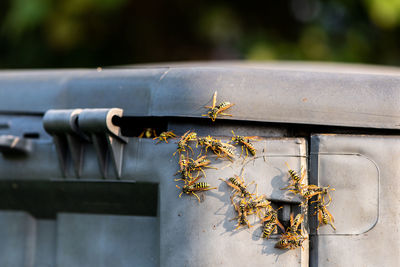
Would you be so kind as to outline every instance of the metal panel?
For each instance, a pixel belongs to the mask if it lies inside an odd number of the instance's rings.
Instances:
[[[104,267],[109,266],[120,267],[141,266],[145,267],[150,266],[158,266],[158,219],[154,217],[124,216],[90,215],[60,213],[57,219],[57,267],[84,266],[92,267],[93,266]]]
[[[274,264],[281,266],[308,266],[308,241],[304,245],[304,250],[300,249],[288,251],[284,251],[274,248],[279,236],[275,235],[268,240],[261,239],[261,225],[259,224],[249,229],[245,227],[235,230],[237,220],[230,220],[237,215],[230,201],[231,190],[220,178],[226,179],[235,174],[242,174],[248,184],[254,180],[258,185],[258,192],[275,201],[286,201],[292,203],[293,207],[298,207],[299,200],[292,195],[280,189],[288,184],[286,161],[295,169],[300,170],[301,166],[306,167],[306,143],[304,139],[291,138],[289,139],[269,139],[255,143],[259,155],[253,159],[249,158],[247,163],[243,164],[243,159],[237,159],[232,165],[228,162],[219,160],[215,166],[219,168],[218,170],[207,170],[207,177],[205,181],[218,188],[201,195],[202,203],[198,203],[195,197],[183,195],[181,199],[177,197],[180,192],[175,186],[177,184],[167,172],[160,182],[160,256],[161,266],[266,266]],[[255,190],[254,184],[248,187],[250,191]],[[250,224],[256,222],[252,218]]]
[[[399,198],[400,190],[399,170],[400,138],[396,136],[362,136],[340,135],[314,135],[311,140],[311,183],[318,183],[325,186],[329,184],[337,189],[332,194],[333,200],[329,210],[335,218],[337,231],[333,231],[329,226],[323,226],[313,239],[315,245],[311,251],[311,266],[397,266],[400,261],[400,237],[397,229],[400,222],[400,202]]]

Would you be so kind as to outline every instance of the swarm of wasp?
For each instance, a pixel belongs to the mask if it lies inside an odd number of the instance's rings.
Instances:
[[[183,152],[187,152],[186,148],[189,148],[194,154],[193,150],[188,144],[189,141],[196,141],[197,139],[197,133],[193,132],[192,132],[189,130],[184,134],[178,142],[178,146],[177,151],[176,150],[173,154],[174,156],[177,152],[180,154]]]
[[[233,138],[232,136],[231,142],[233,142],[237,144],[237,145],[241,145],[241,152],[240,157],[243,153],[243,151],[244,149],[246,153],[246,157],[247,157],[249,153],[253,156],[257,155],[256,154],[256,150],[253,145],[253,144],[250,143],[250,140],[257,140],[260,138],[257,136],[243,136],[235,135],[234,131],[232,129]]]
[[[235,104],[225,101],[223,102],[218,105],[216,105],[217,92],[215,92],[213,96],[212,105],[213,106],[206,106],[204,107],[210,109],[210,111],[206,114],[201,115],[204,116],[208,116],[214,122],[218,115],[228,116],[232,116],[231,114],[223,113],[225,110],[233,106]]]
[[[196,177],[198,178],[193,179],[185,184],[182,188],[177,185],[176,186],[177,188],[182,189],[182,191],[179,195],[179,198],[181,198],[181,195],[184,193],[188,195],[194,195],[198,200],[200,203],[200,199],[198,196],[195,192],[199,192],[206,191],[218,188],[216,187],[211,187],[210,184],[209,184],[205,182],[197,182],[197,180],[201,177]]]
[[[157,138],[157,136],[153,138],[153,140],[158,139],[159,139],[156,144],[157,144],[162,141],[166,141],[164,142],[168,143],[167,139],[170,138],[175,138],[177,137],[176,134],[173,133],[173,131],[168,131],[166,132],[162,132]]]

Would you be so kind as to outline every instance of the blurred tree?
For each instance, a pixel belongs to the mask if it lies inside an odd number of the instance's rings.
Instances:
[[[400,0],[324,0],[251,1],[251,2],[219,0],[190,1],[176,0],[167,1],[155,0],[141,1],[119,0],[2,0],[0,4],[0,68],[33,68],[90,67],[160,61],[230,59],[268,60],[272,59],[358,62],[400,65]]]

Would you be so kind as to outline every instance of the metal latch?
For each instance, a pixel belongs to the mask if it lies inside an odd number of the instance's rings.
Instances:
[[[121,174],[123,158],[123,149],[128,140],[121,136],[120,128],[112,123],[113,116],[122,117],[124,110],[117,108],[109,109],[83,109],[61,110],[49,110],[44,114],[43,123],[45,129],[53,138],[56,147],[62,173],[66,178],[69,159],[71,157],[76,177],[80,177],[83,163],[84,147],[91,142],[94,145],[97,155],[100,170],[102,174],[103,178],[107,178],[107,169],[110,153],[117,178],[120,178]]]
[[[12,155],[18,154],[19,155],[25,155],[32,151],[33,147],[33,144],[31,140],[11,135],[0,135],[0,153]]]

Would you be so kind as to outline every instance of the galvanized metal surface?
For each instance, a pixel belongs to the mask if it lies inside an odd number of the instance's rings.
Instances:
[[[311,138],[311,182],[326,186],[328,184],[337,189],[332,194],[333,200],[329,210],[335,218],[335,225],[338,231],[334,231],[328,226],[324,226],[318,231],[311,254],[311,266],[397,266],[400,261],[400,237],[397,229],[400,219],[400,190],[399,173],[400,138],[396,136],[316,135]]]
[[[347,73],[331,71],[287,70],[240,66],[199,66],[193,67],[158,68],[122,70],[104,70],[100,72],[88,70],[60,71],[0,72],[0,113],[43,113],[49,109],[115,107],[122,108],[127,116],[171,116],[200,118],[206,111],[203,106],[211,103],[211,98],[214,91],[218,91],[218,101],[228,101],[237,104],[229,110],[235,116],[231,119],[240,120],[289,123],[297,123],[400,129],[400,108],[397,104],[400,99],[400,75],[384,75],[357,73]]]

